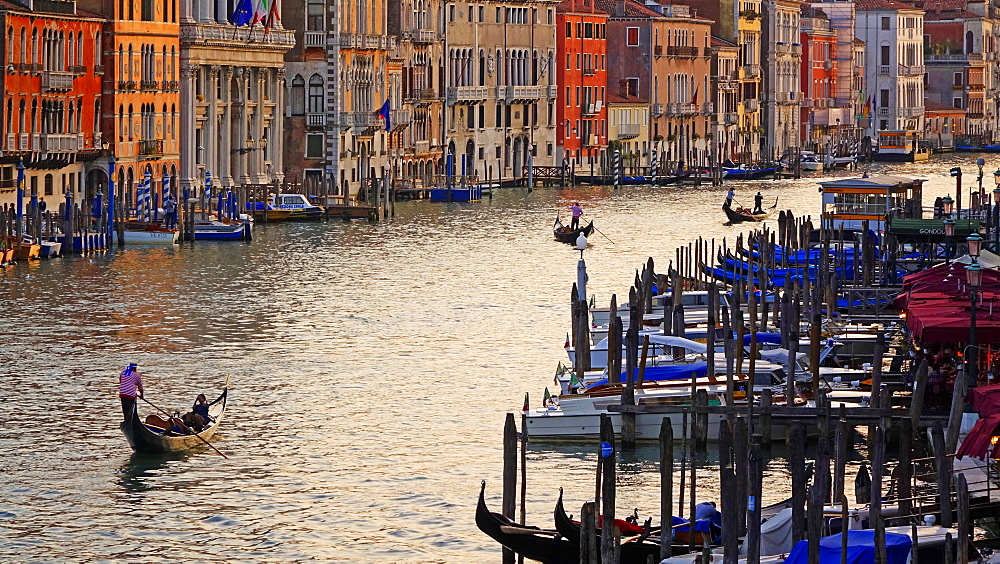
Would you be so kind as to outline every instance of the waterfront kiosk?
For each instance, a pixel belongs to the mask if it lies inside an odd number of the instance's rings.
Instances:
[[[886,217],[920,219],[922,215],[922,180],[895,176],[876,176],[868,178],[853,178],[824,182],[820,182],[822,197],[822,226],[829,230],[859,231],[863,229],[867,220],[868,229],[884,232]]]

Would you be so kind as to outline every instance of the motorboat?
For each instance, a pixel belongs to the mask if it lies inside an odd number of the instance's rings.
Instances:
[[[247,219],[239,221],[222,221],[210,220],[199,220],[194,223],[194,240],[241,240],[250,241],[252,238],[252,222]]]
[[[159,244],[179,244],[179,231],[176,229],[169,229],[157,222],[126,222],[124,226],[123,233],[124,240],[126,244],[140,244],[144,245]]]

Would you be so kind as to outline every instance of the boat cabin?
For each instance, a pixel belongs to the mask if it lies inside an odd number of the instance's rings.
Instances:
[[[919,131],[911,130],[884,130],[878,132],[878,151],[872,156],[876,161],[899,162],[915,162],[928,160],[931,152],[921,144]]]
[[[884,231],[886,227],[886,218],[920,218],[922,214],[922,184],[925,180],[894,176],[875,176],[867,178],[850,178],[824,182],[820,182],[822,197],[822,224],[824,228],[835,230],[842,228],[846,231],[862,231],[866,220],[869,228],[877,232]]]
[[[315,207],[304,194],[274,194],[272,197],[272,206],[276,209],[299,209]]]

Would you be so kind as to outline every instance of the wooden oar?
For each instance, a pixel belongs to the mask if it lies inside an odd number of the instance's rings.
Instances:
[[[613,241],[600,230],[595,226],[594,225],[594,230],[601,234],[603,236],[610,242],[615,245],[614,241]]]
[[[179,422],[179,425],[188,432],[196,437],[224,458],[228,459],[229,457],[224,454],[205,439],[196,433],[195,433],[182,422]],[[168,421],[173,421],[175,418],[166,411],[151,402],[143,397],[139,397],[141,399],[154,408],[158,410],[168,417]]]

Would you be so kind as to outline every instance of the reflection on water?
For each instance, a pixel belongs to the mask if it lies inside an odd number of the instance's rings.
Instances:
[[[1,269],[0,405],[5,407],[0,433],[3,483],[0,498],[0,561],[72,559],[155,560],[167,554],[180,560],[307,560],[366,562],[496,562],[500,550],[475,528],[473,517],[479,481],[486,478],[490,505],[499,505],[504,414],[520,407],[526,390],[536,406],[563,353],[577,253],[551,239],[552,220],[577,200],[608,239],[594,236],[586,253],[591,289],[600,303],[627,292],[636,267],[652,255],[663,270],[677,246],[697,236],[730,240],[747,226],[726,226],[720,206],[728,187],[701,186],[511,190],[475,204],[399,203],[396,218],[386,223],[340,222],[260,226],[252,244],[202,244],[172,248],[136,248],[104,255],[58,259]],[[211,394],[232,373],[230,404],[216,443],[231,457],[228,461],[203,448],[177,458],[132,457],[118,426],[117,375],[128,361],[141,364],[149,399],[166,409],[186,411],[199,390]],[[594,446],[531,444],[528,453],[528,521],[547,527],[560,486],[574,512],[594,494]],[[619,459],[619,513],[658,514],[659,481],[654,444]],[[767,201],[780,194],[782,207],[815,216],[820,206],[815,179],[736,183],[738,198],[760,190]],[[896,170],[927,176],[925,200],[954,191],[948,168],[974,162],[975,155],[957,155]],[[768,465],[764,504],[784,499],[789,488],[783,455],[776,449]],[[717,500],[717,454],[697,459],[699,499]]]

